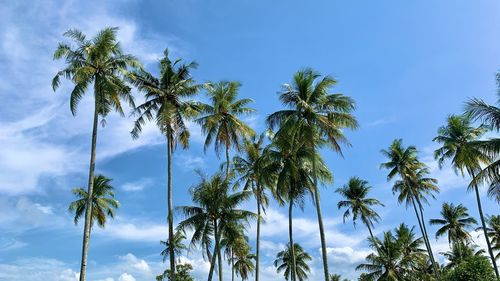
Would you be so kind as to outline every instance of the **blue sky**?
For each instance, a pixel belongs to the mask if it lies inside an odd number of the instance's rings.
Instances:
[[[356,113],[361,125],[358,131],[346,133],[353,144],[344,151],[344,158],[327,151],[323,154],[335,177],[335,183],[321,191],[331,271],[353,278],[360,274],[353,269],[370,251],[365,241],[368,232],[360,225],[356,229],[349,223],[343,225],[333,189],[344,184],[350,176],[358,176],[369,181],[374,188],[372,193],[387,206],[379,211],[383,220],[375,228],[376,233],[393,228],[402,221],[414,225],[414,213],[397,204],[386,180],[386,173],[378,168],[383,159],[380,153],[394,138],[403,138],[406,144],[414,144],[440,183],[441,192],[426,210],[427,218],[436,217],[443,201],[463,202],[477,218],[474,196],[465,192],[466,180],[459,177],[447,166],[439,170],[431,155],[436,146],[431,141],[448,114],[461,112],[465,99],[473,96],[494,102],[496,90],[494,76],[500,65],[499,3],[495,1],[378,1],[360,3],[335,1],[118,1],[6,1],[0,11],[0,132],[0,280],[75,280],[79,267],[82,225],[74,226],[66,205],[72,200],[71,187],[84,186],[87,172],[91,122],[91,98],[83,99],[76,117],[70,115],[68,103],[69,83],[65,83],[55,95],[50,88],[50,80],[62,64],[52,61],[52,52],[68,28],[79,28],[89,35],[106,26],[120,26],[119,37],[125,50],[138,56],[150,71],[157,71],[156,61],[167,46],[174,56],[197,61],[200,67],[193,74],[198,81],[236,80],[242,82],[241,96],[253,98],[257,113],[244,119],[258,131],[265,129],[264,120],[269,113],[281,108],[276,94],[281,84],[289,82],[294,72],[303,67],[311,67],[325,74],[333,75],[339,82],[335,90],[355,98],[358,106]],[[147,127],[139,140],[131,140],[129,133],[133,119],[111,115],[106,126],[99,131],[97,171],[112,178],[121,207],[116,218],[103,230],[95,230],[91,241],[89,273],[90,280],[152,280],[166,265],[161,262],[159,240],[166,236],[166,149],[163,138],[152,125]],[[174,201],[176,205],[190,204],[188,189],[196,180],[194,169],[199,168],[211,173],[220,162],[211,150],[204,154],[200,129],[191,123],[192,134],[191,149],[175,153]],[[263,226],[263,280],[276,280],[272,258],[284,246],[287,228],[286,211],[273,204],[267,212],[267,224]],[[298,240],[313,256],[311,280],[321,275],[316,217],[311,203],[307,202],[305,211],[296,210],[295,231]],[[193,274],[201,280],[208,267],[196,250],[182,258],[196,266]],[[485,213],[498,213],[498,205],[484,197]],[[432,239],[435,253],[448,250],[446,241]],[[255,210],[253,201],[244,206]]]

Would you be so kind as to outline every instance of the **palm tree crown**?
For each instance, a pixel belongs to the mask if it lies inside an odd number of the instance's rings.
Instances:
[[[309,268],[308,262],[312,260],[312,257],[306,252],[303,249],[299,244],[295,243],[293,251],[291,249],[290,244],[287,244],[287,248],[283,250],[278,253],[274,262],[276,268],[278,273],[284,272],[283,273],[286,280],[291,280],[292,262],[292,252],[294,253],[295,259],[295,267],[296,275],[299,281],[307,280],[307,275],[310,271],[310,266]]]
[[[69,211],[75,214],[74,223],[77,224],[80,218],[84,215],[86,208],[86,204],[89,199],[92,203],[92,224],[96,221],[99,227],[104,228],[108,217],[114,218],[117,208],[119,208],[119,202],[114,197],[114,189],[111,183],[112,180],[102,175],[96,175],[94,182],[94,188],[92,198],[89,198],[87,191],[83,188],[76,188],[71,191],[78,199],[69,205]]]
[[[438,219],[431,219],[430,222],[431,225],[440,225],[441,227],[437,230],[436,234],[436,238],[447,234],[449,243],[465,243],[465,244],[471,240],[471,236],[467,230],[477,223],[475,219],[469,216],[467,208],[461,204],[456,206],[452,203],[448,203],[444,202],[442,206],[441,214],[442,218]]]

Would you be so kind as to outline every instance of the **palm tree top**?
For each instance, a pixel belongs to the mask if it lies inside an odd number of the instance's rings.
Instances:
[[[453,242],[467,242],[471,240],[471,237],[467,229],[478,223],[475,219],[469,216],[467,208],[461,204],[455,206],[453,203],[449,203],[445,202],[442,206],[442,209],[440,213],[442,218],[438,219],[431,219],[430,222],[431,225],[441,225],[441,227],[437,230],[436,234],[436,238],[448,234],[448,240],[450,244]]]

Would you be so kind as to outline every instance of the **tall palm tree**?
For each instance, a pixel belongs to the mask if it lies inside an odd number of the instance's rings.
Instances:
[[[438,219],[431,219],[430,222],[431,225],[437,225],[441,226],[436,233],[436,238],[437,238],[446,234],[448,238],[449,245],[459,243],[466,244],[471,241],[471,237],[468,231],[468,229],[472,228],[477,223],[475,219],[469,216],[467,208],[461,204],[456,206],[452,203],[445,202],[442,206],[442,209],[440,213],[442,218]]]
[[[283,131],[289,130],[293,127],[298,126],[306,137],[306,143],[313,151],[312,156],[317,149],[322,146],[327,145],[337,152],[342,155],[341,144],[349,144],[343,132],[344,128],[355,129],[358,125],[352,114],[355,108],[355,102],[350,98],[341,94],[330,94],[332,87],[338,82],[330,76],[323,76],[311,69],[305,69],[295,73],[292,84],[283,84],[279,99],[286,108],[276,112],[267,117],[267,122],[271,128],[279,127],[278,135]],[[326,245],[324,229],[322,218],[320,202],[320,198],[317,179],[316,162],[312,160],[313,194],[317,214],[321,243],[324,275],[325,281],[329,279]],[[323,139],[327,139],[326,143]]]
[[[484,134],[486,130],[484,126],[474,127],[471,123],[471,117],[467,115],[460,116],[452,115],[448,117],[446,125],[439,128],[438,135],[433,140],[443,145],[433,153],[441,168],[446,160],[450,159],[452,166],[455,171],[463,176],[467,172],[473,181],[476,175],[481,171],[481,166],[490,164],[491,160],[478,146],[478,139]],[[481,222],[488,250],[497,278],[499,278],[499,273],[494,256],[490,240],[487,234],[486,220],[483,213],[481,199],[479,192],[479,188],[477,184],[472,184],[467,188],[474,190],[475,194]]]
[[[54,92],[60,85],[61,76],[68,79],[75,85],[70,95],[70,111],[75,115],[80,101],[90,87],[93,87],[94,99],[94,111],[88,183],[87,191],[90,199],[93,193],[94,185],[94,175],[96,156],[96,150],[97,132],[99,119],[104,126],[106,116],[112,111],[116,111],[123,116],[122,100],[134,106],[131,90],[124,81],[124,77],[127,73],[127,68],[141,66],[136,58],[127,54],[123,54],[120,45],[116,39],[117,28],[105,28],[97,33],[92,39],[88,39],[80,30],[69,30],[63,35],[72,40],[75,46],[68,43],[59,43],[54,55],[54,60],[64,59],[66,66],[56,74],[52,81]],[[84,281],[86,277],[87,261],[91,223],[92,204],[88,200],[85,212],[85,224],[83,238],[82,253],[80,275],[80,281]]]
[[[491,240],[492,245],[492,249],[497,252],[496,256],[495,257],[496,259],[500,259],[500,215],[493,215],[487,218],[488,225],[487,230],[487,234]]]
[[[228,177],[230,164],[229,151],[232,146],[239,151],[241,147],[241,139],[247,137],[252,137],[255,133],[252,128],[245,124],[239,117],[243,115],[247,115],[256,111],[252,108],[246,106],[254,101],[248,98],[238,99],[238,94],[241,84],[233,81],[222,81],[215,83],[209,82],[204,85],[210,100],[210,104],[202,104],[201,109],[202,116],[196,120],[201,126],[206,137],[204,146],[206,150],[213,141],[217,155],[222,147],[225,149],[226,159],[226,177]]]
[[[286,280],[293,280],[290,276],[296,275],[299,281],[307,280],[307,274],[311,271],[308,264],[313,258],[306,252],[303,249],[299,244],[295,243],[292,250],[291,244],[287,244],[286,248],[278,253],[274,262],[274,265],[277,269],[277,274],[282,272]],[[295,270],[295,274],[291,273]]]
[[[366,198],[369,192],[372,187],[368,185],[368,182],[357,177],[351,177],[348,183],[341,188],[337,188],[336,192],[340,194],[345,200],[339,201],[337,205],[339,209],[344,208],[348,209],[344,213],[343,217],[344,223],[346,219],[352,216],[354,227],[358,218],[367,226],[371,239],[375,238],[372,232],[373,222],[378,222],[380,218],[376,211],[372,209],[372,206],[384,206],[379,200],[372,198]]]
[[[75,214],[74,219],[75,226],[87,210],[87,202],[90,201],[92,205],[91,222],[91,227],[95,220],[100,228],[104,228],[108,217],[114,218],[116,210],[119,206],[119,202],[115,198],[113,185],[112,187],[111,182],[112,180],[102,175],[97,175],[94,180],[94,189],[92,194],[89,198],[89,193],[83,188],[75,188],[71,191],[78,199],[69,205],[69,211]]]
[[[317,153],[313,154],[315,151],[305,144],[305,138],[300,133],[300,131],[294,130],[283,133],[272,138],[272,143],[264,150],[266,164],[263,170],[264,174],[271,175],[276,180],[272,188],[273,194],[279,204],[283,205],[288,204],[289,234],[289,244],[293,246],[293,210],[294,206],[303,208],[304,199],[308,192],[312,192],[313,188],[313,180],[310,176],[312,171],[312,162],[316,162],[318,167],[317,172],[318,178],[323,182],[331,181],[332,177],[330,172],[320,157]],[[296,281],[295,271],[292,268],[291,280]],[[295,255],[291,254],[291,267],[295,265],[294,259]],[[294,248],[289,248],[293,252]]]
[[[159,63],[160,72],[158,78],[144,70],[139,70],[132,73],[130,80],[137,88],[137,89],[145,94],[145,102],[137,107],[134,113],[139,116],[138,117],[131,132],[133,138],[138,138],[143,127],[147,121],[155,120],[157,126],[166,138],[167,142],[167,196],[168,208],[167,212],[168,230],[169,239],[174,236],[173,224],[172,187],[172,154],[179,142],[185,150],[188,147],[190,134],[185,122],[186,119],[193,118],[197,112],[197,102],[187,99],[193,97],[197,92],[199,87],[195,82],[190,73],[192,69],[196,68],[197,64],[193,62],[186,64],[182,64],[180,59],[173,61],[169,58],[168,48],[164,50],[164,56]],[[175,254],[172,247],[169,254],[170,260],[170,271],[174,273],[172,275],[175,279]]]
[[[265,136],[265,132],[257,138],[255,136],[250,139],[244,139],[243,144],[243,155],[238,155],[233,158],[233,163],[235,171],[239,174],[238,182],[243,182],[244,189],[252,191],[257,203],[256,249],[255,268],[255,280],[259,281],[259,270],[260,248],[260,237],[261,211],[264,211],[268,204],[268,198],[264,189],[272,180],[272,176],[263,172],[264,166],[263,144]]]
[[[225,232],[235,230],[230,228],[240,223],[247,224],[249,220],[255,217],[255,214],[249,211],[238,209],[239,205],[250,197],[251,193],[246,191],[230,193],[230,181],[218,172],[210,178],[202,177],[201,182],[191,189],[192,200],[197,205],[191,206],[182,206],[177,208],[182,212],[186,218],[178,224],[178,230],[194,230],[191,240],[191,245],[201,244],[203,247],[211,244],[204,240],[207,233],[212,234],[215,242],[210,262],[210,268],[208,277],[208,281],[212,280],[217,257],[221,255],[220,246],[221,239]],[[222,281],[222,272],[221,263],[219,259],[219,280]]]
[[[428,177],[429,172],[427,167],[417,159],[417,151],[414,146],[404,147],[401,139],[395,139],[388,149],[380,151],[389,161],[381,164],[381,167],[389,170],[387,178],[388,182],[398,175],[400,179],[395,182],[392,190],[394,194],[398,193],[398,203],[405,202],[407,207],[411,205],[413,206],[419,227],[421,231],[423,239],[437,279],[439,275],[437,264],[435,260],[425,226],[425,221],[423,217],[423,207],[422,203],[427,201],[426,196],[431,195],[433,198],[432,192],[437,192],[436,180]]]

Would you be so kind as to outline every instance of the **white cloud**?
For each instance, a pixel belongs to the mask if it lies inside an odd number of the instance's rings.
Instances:
[[[150,186],[153,182],[153,180],[149,178],[144,178],[137,181],[132,182],[128,182],[124,184],[123,183],[122,189],[125,191],[133,192],[136,191],[141,191],[145,189],[146,187]]]
[[[104,230],[96,230],[96,234],[115,238],[119,239],[135,241],[148,242],[155,242],[159,243],[160,240],[164,240],[168,232],[166,223],[164,224],[149,223],[144,221],[135,223],[131,222],[128,220],[117,218],[116,220],[109,223]]]
[[[19,281],[43,281],[47,280],[70,281],[78,281],[78,273],[69,268],[62,262],[56,259],[44,258],[28,258],[26,259],[21,259],[8,264],[0,263],[0,280]]]
[[[151,270],[148,263],[143,259],[139,259],[134,255],[130,253],[129,253],[124,256],[118,257],[125,262],[126,262],[127,267],[129,266],[137,270],[148,273],[152,271]]]
[[[122,273],[118,279],[118,281],[136,281],[136,280],[131,274],[127,273],[123,273],[123,275]]]

